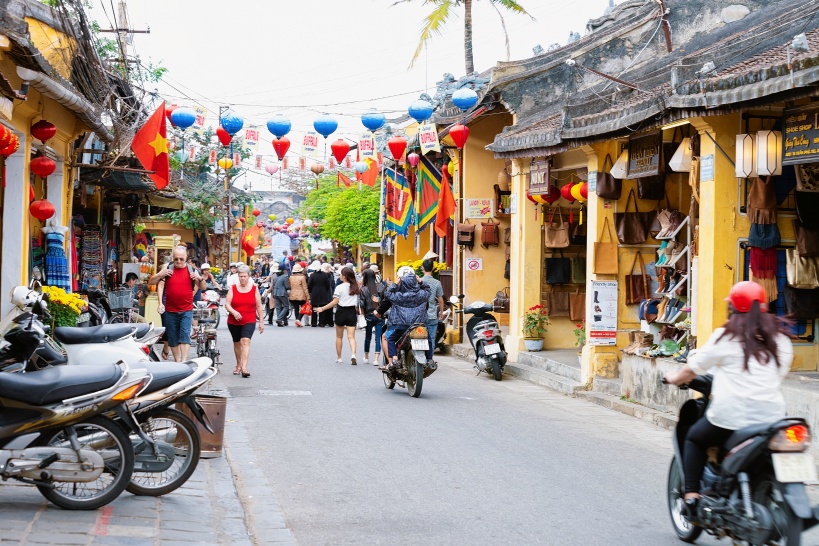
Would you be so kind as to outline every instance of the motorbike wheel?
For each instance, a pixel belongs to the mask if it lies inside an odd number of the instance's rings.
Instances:
[[[804,526],[803,520],[795,515],[785,500],[783,486],[777,481],[773,475],[764,475],[754,486],[754,501],[763,505],[770,511],[774,525],[774,536],[767,544],[782,546],[799,546],[801,542],[801,537]]]
[[[396,382],[391,378],[387,372],[383,372],[382,374],[383,376],[383,380],[386,388],[392,390],[390,389],[394,389]]]
[[[194,423],[180,411],[173,409],[166,409],[153,416],[141,425],[144,432],[155,441],[163,441],[172,445],[176,454],[175,459],[171,467],[162,472],[134,472],[126,489],[134,495],[151,496],[160,496],[171,492],[186,483],[197,467],[200,456],[200,436]],[[132,440],[138,440],[137,435],[132,435]]]
[[[675,457],[673,457],[669,471],[668,482],[668,504],[671,521],[678,538],[684,542],[693,543],[700,535],[703,529],[688,522],[682,514],[682,510],[684,502],[684,493],[685,489],[683,475],[681,467],[681,462]]]
[[[491,363],[493,376],[496,381],[502,381],[502,372],[499,359],[495,358],[492,358]]]
[[[132,445],[127,435],[118,424],[103,416],[96,416],[62,430],[47,431],[38,441],[39,446],[53,446],[70,447],[68,430],[72,428],[76,431],[79,442],[83,448],[94,449],[102,455],[105,462],[105,469],[102,475],[92,482],[77,483],[65,482],[51,482],[52,487],[37,486],[41,494],[52,503],[64,509],[73,510],[92,510],[102,507],[114,500],[124,491],[133,472],[134,456]]]
[[[423,383],[423,373],[424,369],[423,364],[416,360],[412,351],[408,351],[405,364],[407,371],[406,384],[409,395],[416,398],[420,396]]]
[[[216,321],[213,327],[218,328],[220,324],[221,318],[221,313],[219,312],[219,308],[215,308],[215,319]]]

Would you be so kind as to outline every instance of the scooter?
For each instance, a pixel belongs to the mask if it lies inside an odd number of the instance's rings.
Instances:
[[[429,376],[437,370],[437,364],[433,362],[427,362],[426,353],[429,347],[428,331],[425,325],[419,323],[408,328],[396,344],[398,363],[397,367],[390,366],[386,358],[386,351],[382,352],[382,369],[384,385],[388,389],[393,389],[397,383],[402,387],[406,386],[409,395],[416,398],[420,396],[424,378]]]
[[[446,326],[452,314],[452,304],[447,301],[447,307],[441,313],[436,330],[434,343],[435,349],[441,352],[445,351],[445,345],[444,341],[446,332]]]
[[[475,368],[478,373],[490,371],[496,381],[502,381],[502,374],[507,358],[500,328],[498,321],[489,313],[493,310],[493,306],[482,301],[475,301],[470,305],[463,308],[461,313],[473,315],[468,321],[465,327],[465,331],[476,356]],[[457,296],[453,295],[449,300],[455,309],[464,297],[463,295]]]

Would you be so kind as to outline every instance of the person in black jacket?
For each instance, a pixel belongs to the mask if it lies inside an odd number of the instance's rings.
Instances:
[[[332,267],[328,264],[323,264],[320,271],[315,272],[310,275],[308,279],[308,290],[310,294],[310,300],[311,306],[315,309],[327,305],[332,299],[335,284],[332,272]],[[314,311],[311,317],[311,327],[322,326],[333,326],[333,310],[330,309],[321,313]]]
[[[391,368],[398,367],[396,343],[411,325],[418,324],[426,324],[426,314],[430,290],[426,285],[420,284],[417,276],[414,270],[407,266],[403,266],[397,271],[399,279],[398,283],[389,286],[384,294],[384,298],[375,315],[380,318],[389,308],[390,312],[384,337],[387,342],[386,356]]]

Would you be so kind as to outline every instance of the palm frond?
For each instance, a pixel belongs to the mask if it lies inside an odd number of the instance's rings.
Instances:
[[[492,2],[492,7],[494,8],[500,19],[504,35],[505,41],[506,53],[507,61],[509,61],[511,57],[510,41],[507,29],[505,24],[505,20],[502,14],[498,8],[497,3]]]
[[[418,45],[411,60],[409,68],[413,67],[421,52],[424,46],[432,37],[440,35],[444,26],[453,13],[451,8],[457,4],[457,0],[425,0],[425,3],[430,3],[438,5],[424,20]]]
[[[490,0],[494,6],[500,5],[512,12],[529,16],[534,22],[535,18],[528,13],[524,7],[514,0]]]

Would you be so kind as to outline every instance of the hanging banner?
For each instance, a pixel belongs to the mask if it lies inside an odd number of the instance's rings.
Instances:
[[[299,170],[304,171],[306,168],[306,160],[304,157],[300,157],[299,160]]]
[[[375,158],[375,140],[372,133],[367,132],[361,137],[358,143],[358,149],[361,162],[362,161]]]
[[[255,150],[258,144],[259,140],[259,131],[256,127],[252,127],[245,130],[245,134],[244,139],[247,146]]]
[[[348,154],[348,156],[346,156],[344,160],[344,164],[347,169],[350,169],[351,167],[351,158]]]
[[[262,167],[262,156],[257,154],[255,157],[255,169],[261,169]]]
[[[194,105],[193,109],[195,113],[195,121],[192,127],[195,133],[201,135],[204,130],[207,110],[203,107],[199,105]]]
[[[282,161],[282,168],[286,170],[287,168],[288,170],[288,159],[286,156]]]
[[[420,127],[419,134],[419,141],[422,152],[423,155],[431,151],[440,152],[441,150],[437,130],[435,124],[425,124]]]
[[[240,166],[241,162],[241,156],[239,152],[234,152],[233,157],[233,163],[235,167],[236,167]]]
[[[302,153],[306,155],[311,156],[315,153],[319,144],[319,135],[314,131],[308,131],[304,136],[303,140],[302,149]]]
[[[586,315],[589,326],[589,334],[588,341],[590,345],[616,345],[617,326],[618,286],[618,281],[591,281],[591,295],[587,298],[588,306]]]
[[[330,157],[329,160],[329,167],[331,170],[336,168],[336,161],[334,157]]]
[[[195,147],[193,146],[191,146],[188,156],[188,160],[191,161],[195,160]]]
[[[215,165],[217,161],[217,150],[210,150],[209,155],[208,163],[211,165]]]

